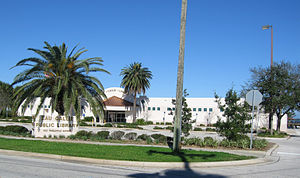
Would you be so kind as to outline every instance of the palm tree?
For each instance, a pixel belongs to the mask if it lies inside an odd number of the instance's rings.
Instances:
[[[85,98],[91,107],[93,114],[96,115],[102,116],[104,108],[103,102],[103,98],[106,98],[103,86],[97,78],[89,75],[90,72],[100,72],[109,73],[109,72],[101,68],[103,60],[99,57],[88,58],[84,59],[79,59],[80,55],[87,51],[83,47],[73,54],[77,46],[75,46],[69,54],[66,46],[64,43],[60,46],[52,46],[45,42],[45,50],[40,50],[31,48],[27,49],[39,54],[42,58],[33,57],[24,59],[18,62],[13,68],[19,66],[30,66],[30,67],[17,75],[12,85],[23,83],[14,93],[15,105],[15,109],[19,108],[22,104],[22,112],[24,112],[26,107],[29,103],[33,102],[35,98],[40,97],[41,101],[36,112],[36,116],[37,116],[46,98],[50,96],[50,104],[52,107],[52,111],[57,111],[59,115],[69,116],[73,110],[78,121],[80,117],[81,105],[81,98]]]
[[[152,79],[152,74],[150,70],[149,72],[149,69],[145,67],[143,68],[141,63],[135,62],[131,64],[129,65],[131,66],[124,67],[121,71],[120,75],[124,77],[123,78],[121,82],[121,86],[125,88],[125,93],[132,93],[134,96],[133,115],[133,122],[137,121],[136,120],[136,98],[137,94],[145,93],[146,89],[150,88],[150,81],[148,80]]]
[[[0,81],[0,113],[7,116],[8,112],[8,110],[11,110],[13,101],[12,97],[13,95],[13,88],[10,84]]]

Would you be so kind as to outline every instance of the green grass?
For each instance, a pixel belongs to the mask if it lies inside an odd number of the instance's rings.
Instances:
[[[224,161],[228,161],[250,159],[255,157],[235,155],[227,153],[219,152],[198,151],[190,150],[183,150],[180,154],[176,154],[171,151],[172,150],[167,148],[153,147],[123,146],[113,146],[101,145],[85,144],[75,143],[55,142],[51,142],[35,140],[14,139],[0,138],[0,149],[14,150],[28,152],[44,153],[62,155],[82,157],[115,160],[141,161],[148,162],[201,162]]]
[[[273,135],[270,134],[270,132],[266,132],[268,131],[264,132],[258,133],[258,136],[263,137],[278,138],[284,138],[288,136],[288,134],[283,132],[278,133],[277,131],[274,131]]]

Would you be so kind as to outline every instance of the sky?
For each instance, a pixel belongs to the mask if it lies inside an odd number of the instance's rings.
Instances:
[[[120,74],[121,69],[134,62],[141,62],[144,67],[148,67],[152,72],[151,88],[145,94],[151,97],[176,97],[176,80],[179,49],[181,0],[57,0],[2,0],[0,7],[0,47],[1,51],[0,80],[11,84],[15,76],[26,68],[17,68],[11,69],[20,59],[38,56],[26,48],[33,48],[42,49],[46,40],[52,45],[61,45],[64,41],[70,49],[79,43],[79,48],[84,47],[89,50],[81,58],[102,57],[104,66],[102,67],[112,74],[99,73],[95,74],[106,88],[111,87],[119,87],[122,78]],[[262,25],[272,25],[274,30],[274,62],[288,61],[296,65],[300,60],[300,0],[188,0],[186,32],[184,80],[184,85],[191,97],[214,97],[215,92],[222,97],[232,86],[236,91],[241,91],[241,86],[251,78],[250,68],[257,67],[268,67],[270,63],[271,30],[262,30]]]

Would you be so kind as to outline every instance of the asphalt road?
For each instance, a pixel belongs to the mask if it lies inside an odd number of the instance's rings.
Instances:
[[[222,177],[261,177],[265,178],[272,177],[300,177],[300,131],[299,130],[289,140],[283,139],[272,139],[272,142],[278,143],[279,147],[273,152],[272,156],[276,157],[279,156],[280,158],[278,162],[244,166],[206,168],[192,169],[187,165],[185,169],[170,169],[148,168],[124,167],[118,167],[98,165],[90,165],[85,163],[71,162],[64,162],[50,159],[32,158],[17,156],[12,156],[0,154],[0,178],[13,177],[73,177],[71,178],[80,177],[101,177],[105,178],[110,177],[206,177],[211,178]]]

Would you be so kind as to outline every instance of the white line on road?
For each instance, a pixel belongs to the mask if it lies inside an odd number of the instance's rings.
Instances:
[[[300,154],[299,153],[295,153],[283,152],[278,152],[278,154],[287,155],[291,155],[300,156]]]

